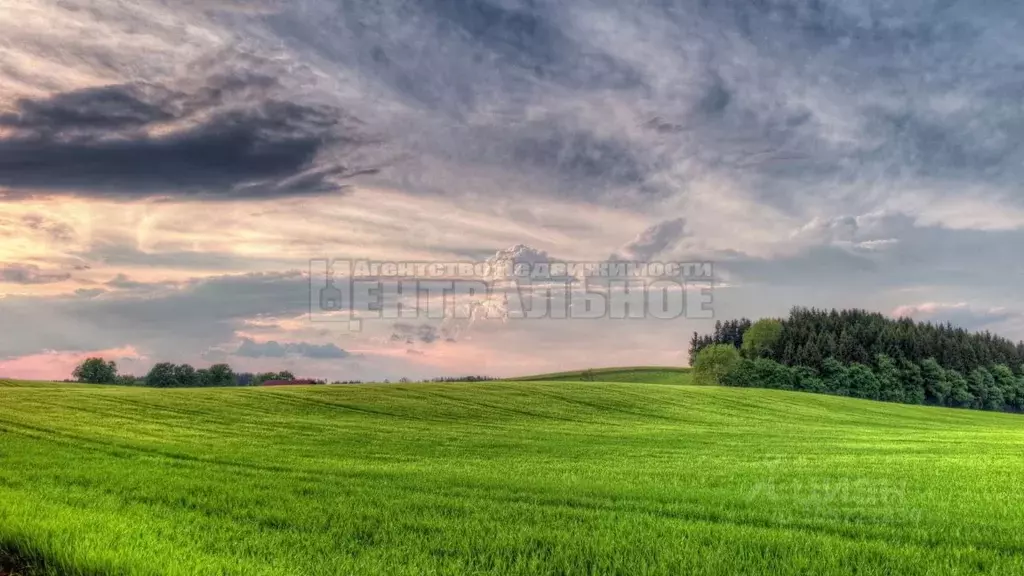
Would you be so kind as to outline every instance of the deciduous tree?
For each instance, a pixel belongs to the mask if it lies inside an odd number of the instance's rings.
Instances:
[[[707,347],[698,353],[696,360],[693,364],[694,382],[701,385],[717,385],[722,383],[722,379],[740,360],[739,352],[733,344],[716,344]]]
[[[97,357],[93,357],[85,360],[74,369],[73,376],[78,382],[96,384],[115,384],[117,377],[117,369],[115,361],[106,361],[102,358]]]

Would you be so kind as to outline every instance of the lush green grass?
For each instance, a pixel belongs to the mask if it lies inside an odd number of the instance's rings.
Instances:
[[[77,386],[77,384],[68,384],[53,382],[29,381],[5,379],[0,379],[0,388],[9,387],[30,387],[35,388],[44,387],[48,388],[50,387],[67,385],[70,386]]]
[[[692,374],[690,368],[673,367],[627,367],[625,368],[608,368],[578,371],[563,372],[530,376],[512,379],[514,381],[578,382],[583,381],[618,382],[664,384],[692,384]]]
[[[0,388],[0,546],[28,561],[67,574],[653,574],[911,574],[1024,573],[1024,418],[1014,415],[908,406],[768,390],[605,383],[494,382],[490,383],[179,390],[75,386]]]

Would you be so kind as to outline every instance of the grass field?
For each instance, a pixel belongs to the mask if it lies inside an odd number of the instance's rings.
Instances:
[[[476,384],[428,384],[172,390],[78,386],[0,386],[0,547],[28,564],[60,574],[263,574],[272,575],[403,574],[916,574],[1024,574],[1024,418],[1014,415],[908,406],[778,391],[633,383],[493,382]]]
[[[574,371],[544,374],[512,379],[514,381],[580,382],[585,381],[617,382],[624,383],[679,384],[692,384],[692,374],[690,368],[667,367],[630,367],[626,368],[608,368],[579,371]]]

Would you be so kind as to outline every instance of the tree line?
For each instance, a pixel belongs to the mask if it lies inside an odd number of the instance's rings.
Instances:
[[[160,388],[205,387],[259,386],[268,381],[277,380],[292,381],[296,377],[289,371],[253,373],[249,372],[235,373],[227,363],[214,364],[208,368],[197,369],[188,364],[177,364],[166,362],[155,364],[144,377],[127,374],[119,374],[116,363],[95,357],[86,359],[74,369],[72,376],[73,380],[80,383],[121,385],[126,386],[143,386]]]
[[[986,331],[974,333],[952,325],[917,322],[909,318],[892,319],[881,314],[860,310],[826,310],[796,307],[788,318],[779,320],[782,330],[758,355],[789,366],[802,365],[822,370],[826,358],[833,358],[842,363],[874,364],[880,354],[895,359],[918,363],[930,358],[935,360],[944,368],[967,374],[979,367],[986,368],[996,364],[1011,366],[1016,372],[1024,363],[1024,342],[1015,342]],[[738,348],[742,347],[743,335],[753,325],[749,318],[716,323],[714,334],[701,336],[695,332],[690,344],[691,359],[702,349],[710,344],[731,344]]]
[[[196,369],[188,364],[158,363],[143,377],[118,373],[116,362],[97,357],[86,359],[74,369],[71,382],[165,388],[217,387],[243,386],[260,386],[269,381],[295,381],[296,377],[289,371],[252,373],[253,372],[234,372],[228,364],[215,364],[207,368]],[[438,377],[420,382],[450,383],[463,382],[484,382],[496,379],[486,376],[471,375],[455,377]],[[332,381],[332,384],[361,384],[361,380]],[[327,384],[325,379],[302,380],[317,384]],[[398,383],[411,383],[409,378],[401,378]],[[391,383],[388,379],[383,383]]]
[[[1024,411],[1024,345],[987,332],[972,333],[948,324],[919,323],[907,318],[894,319],[862,310],[828,311],[810,308],[794,308],[787,319],[735,320],[718,324],[711,335],[694,334],[690,342],[691,362],[695,370],[695,378],[702,383],[798,390],[905,403],[1020,412]]]

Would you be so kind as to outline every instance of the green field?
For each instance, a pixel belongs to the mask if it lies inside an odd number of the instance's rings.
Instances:
[[[692,384],[692,373],[690,368],[666,367],[631,367],[627,368],[607,368],[579,371],[573,371],[544,374],[513,379],[515,381],[579,382],[584,381],[666,384]]]
[[[76,386],[0,387],[0,547],[26,565],[60,574],[220,574],[315,575],[364,574],[916,574],[1024,574],[1024,418],[1015,415],[909,406],[778,391],[633,383],[491,382],[476,384],[406,384],[247,389],[159,389]]]

